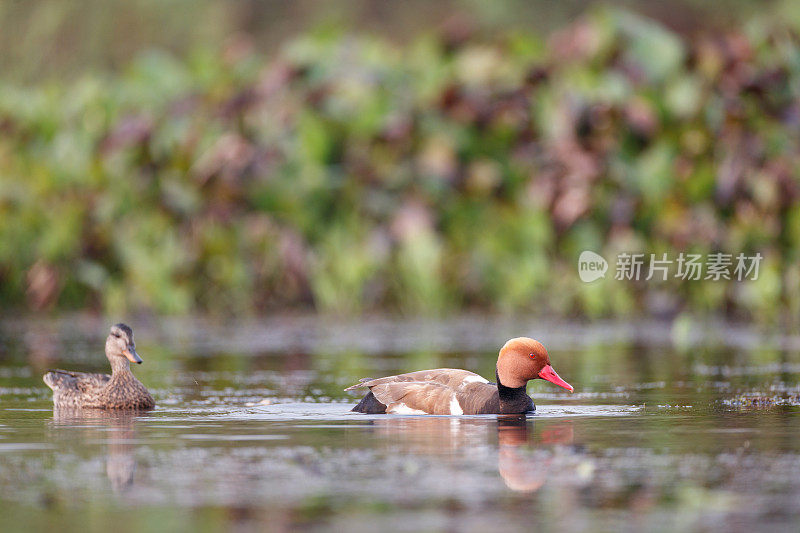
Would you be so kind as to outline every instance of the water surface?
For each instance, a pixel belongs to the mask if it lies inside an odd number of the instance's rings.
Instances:
[[[86,319],[48,322],[7,322],[0,327],[0,520],[3,531],[54,528],[60,530],[212,529],[394,531],[608,530],[795,531],[800,515],[800,357],[793,338],[778,337],[759,344],[756,332],[736,331],[730,336],[691,334],[682,341],[669,329],[551,327],[477,320],[433,325],[381,323],[342,326],[308,321],[245,325],[229,330],[200,322],[177,333],[170,323],[135,325],[137,348],[146,362],[134,371],[153,391],[159,408],[147,413],[55,411],[40,374],[52,365],[79,370],[103,370],[104,321]],[[349,412],[359,397],[341,391],[359,378],[440,366],[471,368],[491,378],[498,344],[514,334],[535,336],[547,344],[555,369],[577,389],[572,395],[540,380],[528,386],[539,408],[527,417],[468,416],[462,417],[370,416]],[[739,342],[735,352],[726,338]]]

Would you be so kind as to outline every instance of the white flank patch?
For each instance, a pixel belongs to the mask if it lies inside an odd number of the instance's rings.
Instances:
[[[421,415],[428,414],[424,411],[415,409],[409,407],[403,403],[396,403],[388,406],[386,412],[391,414],[414,415]]]
[[[488,383],[490,382],[486,379],[480,376],[476,375],[467,375],[462,381],[462,385],[466,385],[466,384],[475,382],[484,383]]]
[[[463,410],[460,405],[456,396],[454,393],[450,402],[450,415],[463,415]]]

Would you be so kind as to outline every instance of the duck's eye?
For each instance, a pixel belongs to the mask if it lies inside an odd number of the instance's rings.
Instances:
[[[535,357],[534,353],[530,353],[529,355],[531,358],[535,358]]]
[[[116,332],[112,332],[112,335],[117,338],[121,338],[120,334]]]

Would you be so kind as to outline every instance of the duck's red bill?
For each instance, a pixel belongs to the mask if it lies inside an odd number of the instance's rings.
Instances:
[[[539,372],[538,376],[543,379],[562,387],[572,392],[574,390],[572,386],[561,378],[552,367],[551,365],[547,365]]]

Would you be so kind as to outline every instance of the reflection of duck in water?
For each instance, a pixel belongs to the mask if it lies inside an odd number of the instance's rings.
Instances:
[[[491,435],[487,432],[496,422],[498,434],[497,464],[499,473],[507,487],[514,491],[531,492],[538,490],[546,481],[551,471],[552,456],[546,450],[536,450],[536,444],[571,444],[573,440],[572,421],[566,421],[549,425],[534,441],[533,420],[519,415],[498,416],[496,421],[488,418],[455,418],[423,417],[383,418],[370,421],[376,430],[402,452],[443,457],[466,454],[484,454],[490,449],[485,446]]]
[[[404,452],[438,456],[446,456],[451,455],[455,452],[468,452],[485,446],[487,434],[494,422],[490,419],[482,418],[406,417],[386,417],[370,421],[370,423],[382,437],[384,441]]]
[[[528,422],[524,416],[499,416],[498,421],[498,470],[506,485],[512,490],[522,492],[533,492],[541,488],[548,476],[552,457],[533,457],[524,451],[524,447],[529,443]],[[541,437],[542,443],[550,444],[559,443],[567,444],[572,442],[573,436],[571,422],[557,425],[545,431]]]
[[[71,372],[60,370],[53,370],[46,373],[43,378],[45,383],[54,391],[54,405],[85,408],[116,409],[149,409],[155,406],[154,400],[142,383],[136,379],[130,370],[129,362],[141,364],[142,360],[136,352],[133,333],[130,327],[122,323],[113,325],[106,342],[105,352],[112,368],[112,375],[92,373]]]
[[[107,439],[107,449],[106,472],[114,492],[121,492],[132,486],[136,469],[135,450],[133,443],[135,436],[135,416],[142,416],[146,412],[133,410],[117,411],[72,408],[55,405],[53,413],[53,421],[56,426],[84,427],[89,431],[94,428],[103,430],[102,436]]]
[[[492,383],[475,373],[465,370],[445,368],[419,371],[376,379],[366,379],[344,390],[368,387],[370,391],[352,410],[358,412],[377,414],[389,413],[400,414],[469,415],[474,414],[516,414],[534,411],[536,406],[526,392],[526,387],[529,380],[538,378],[546,380],[572,391],[573,387],[559,377],[551,365],[547,351],[541,343],[529,338],[522,337],[509,340],[500,351],[496,367],[497,384]]]

